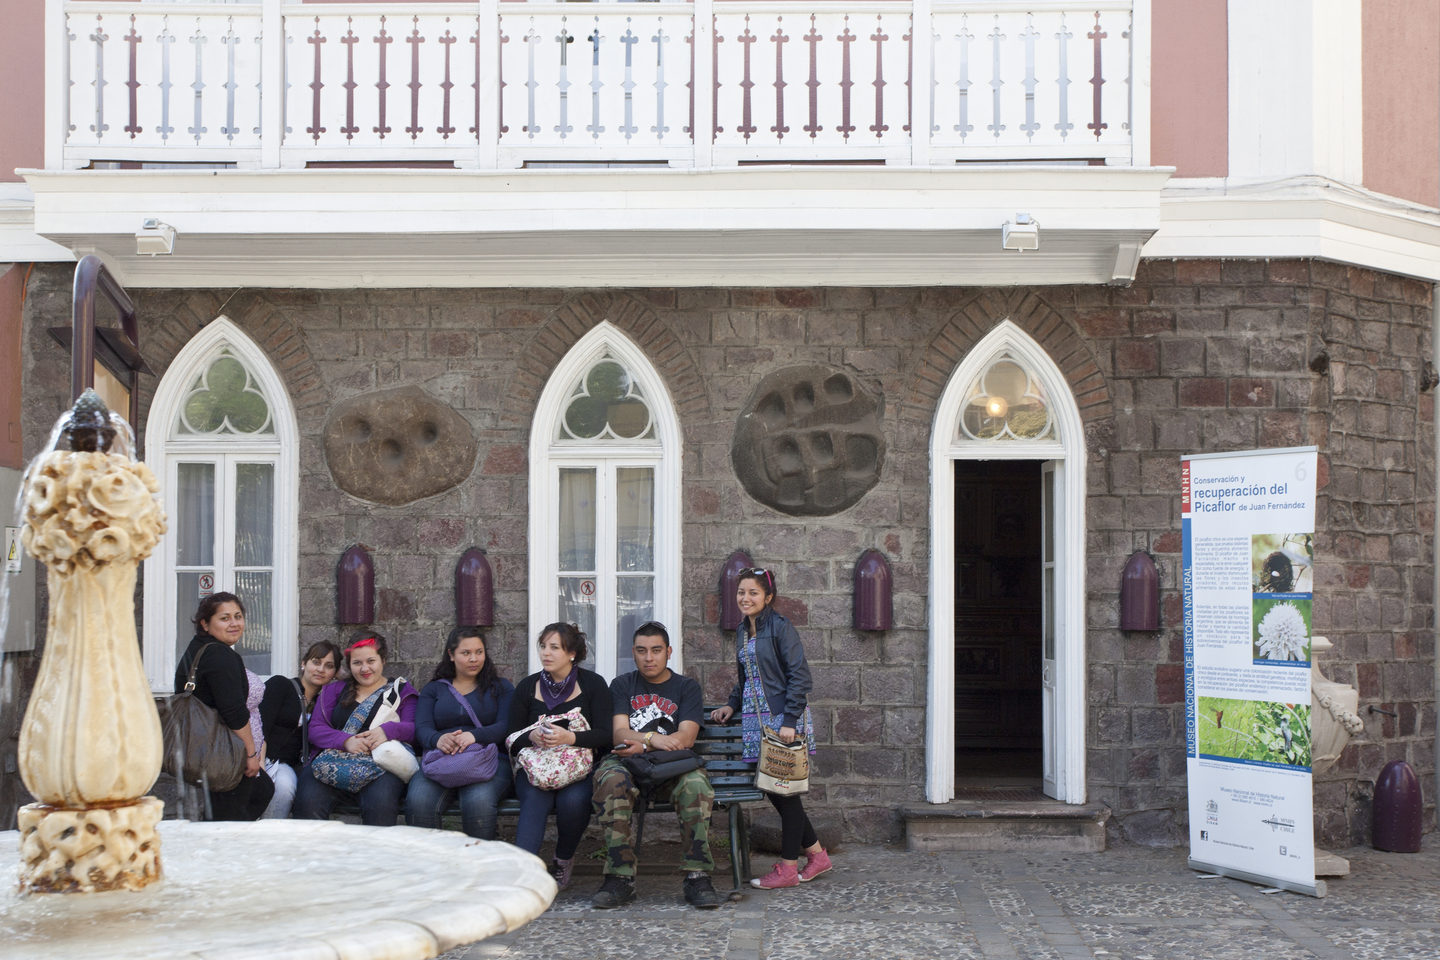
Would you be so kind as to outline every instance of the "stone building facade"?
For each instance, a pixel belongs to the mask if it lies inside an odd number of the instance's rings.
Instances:
[[[1186,825],[1178,458],[1189,453],[1314,444],[1320,448],[1314,629],[1336,645],[1324,670],[1397,718],[1364,713],[1368,729],[1316,785],[1316,841],[1343,846],[1366,838],[1371,784],[1385,761],[1407,759],[1426,783],[1427,824],[1434,823],[1433,542],[1435,498],[1434,395],[1423,388],[1430,348],[1431,287],[1414,280],[1318,260],[1145,260],[1132,286],[844,288],[237,290],[133,290],[144,328],[143,353],[158,376],[205,325],[223,313],[261,347],[287,387],[299,425],[299,645],[337,637],[335,563],[348,546],[363,543],[376,559],[377,628],[397,641],[404,673],[426,676],[453,617],[453,563],[472,544],[486,549],[497,579],[492,654],[512,677],[528,672],[528,449],[534,409],[552,369],[587,331],[606,319],[643,350],[666,384],[683,433],[683,650],[686,668],[718,700],[734,683],[733,644],[718,628],[720,567],[737,548],[779,573],[780,608],[800,629],[816,679],[813,701],[819,747],[813,801],[842,820],[846,836],[869,841],[900,839],[899,804],[924,799],[931,426],[940,392],[973,344],[1007,318],[1041,346],[1068,380],[1084,425],[1088,486],[1086,502],[1086,783],[1090,800],[1109,804],[1112,840],[1181,844]],[[880,400],[886,454],[879,480],[855,505],[833,516],[791,517],[756,502],[737,481],[730,454],[737,418],[767,373],[800,363],[843,369]],[[326,465],[322,434],[335,404],[395,386],[417,386],[467,419],[479,444],[472,473],[454,489],[399,507],[363,502],[339,490]],[[40,263],[30,279],[24,314],[24,440],[27,457],[40,448],[68,398],[69,355],[45,331],[69,322],[71,266]],[[894,629],[878,633],[851,630],[851,568],[864,548],[881,550],[894,570]],[[1149,550],[1161,571],[1163,622],[1159,633],[1118,630],[1119,570],[1133,550]],[[41,646],[13,660],[19,674],[32,677]],[[13,736],[18,703],[7,706],[6,736]],[[157,381],[145,379],[142,424]]]

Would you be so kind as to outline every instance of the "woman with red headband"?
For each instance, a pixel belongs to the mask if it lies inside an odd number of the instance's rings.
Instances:
[[[407,681],[400,684],[399,720],[372,727],[368,721],[391,683],[384,676],[388,650],[384,637],[370,630],[354,634],[343,652],[349,675],[343,683],[332,683],[322,689],[308,728],[312,754],[299,778],[293,816],[297,819],[328,819],[335,804],[347,796],[358,801],[364,825],[389,826],[395,825],[405,784],[399,777],[383,769],[368,755],[388,740],[409,744],[414,738],[418,692]]]

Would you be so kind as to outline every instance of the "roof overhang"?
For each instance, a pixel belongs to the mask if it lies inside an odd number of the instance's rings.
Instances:
[[[765,166],[715,169],[429,170],[219,170],[21,171],[34,192],[34,233],[75,252],[99,254],[128,287],[268,286],[321,288],[447,286],[989,285],[1128,282],[1144,245],[1161,226],[1160,196],[1169,168],[968,165],[940,168],[860,166]],[[1001,226],[1022,212],[1040,223],[1040,250],[1020,252],[1001,249]],[[172,255],[137,255],[135,235],[148,218],[157,218],[178,231]]]
[[[1275,180],[1205,179],[1172,179],[1162,192],[1161,230],[1145,245],[1145,258],[1316,258],[1355,265],[1440,283],[1440,210],[1316,176],[1300,176]]]

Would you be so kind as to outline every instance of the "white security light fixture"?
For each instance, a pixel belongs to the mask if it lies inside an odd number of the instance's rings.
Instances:
[[[162,222],[157,218],[147,218],[143,223],[142,229],[136,234],[137,254],[164,255],[172,255],[176,233],[175,228]]]
[[[1002,249],[1017,251],[1037,250],[1039,246],[1039,224],[1029,214],[1017,213],[1014,223],[1007,222],[1002,225]]]

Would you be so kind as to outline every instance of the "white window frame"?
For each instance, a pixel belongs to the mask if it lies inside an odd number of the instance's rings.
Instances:
[[[272,583],[272,673],[290,676],[298,671],[298,422],[288,390],[264,351],[224,315],[215,318],[180,351],[159,383],[146,422],[145,456],[160,481],[162,501],[175,486],[177,462],[216,462],[216,503],[233,504],[233,462],[275,463],[274,518],[275,530]],[[172,435],[174,422],[201,368],[221,346],[228,346],[258,383],[270,407],[273,439]],[[147,676],[154,693],[172,693],[177,653],[176,537],[167,535],[145,564],[142,646]],[[216,526],[217,568],[222,551],[233,551],[233,532],[222,510]],[[217,589],[232,589],[232,584],[217,584]],[[168,502],[166,512],[173,512],[174,502]]]
[[[529,448],[529,618],[527,629],[530,673],[541,669],[535,642],[539,628],[560,618],[556,583],[559,576],[558,491],[560,467],[597,467],[597,562],[606,548],[613,557],[615,543],[605,533],[605,519],[600,511],[609,493],[602,490],[603,478],[619,467],[652,466],[655,470],[655,514],[654,619],[667,625],[673,649],[670,668],[683,673],[683,639],[681,625],[682,495],[681,430],[669,389],[644,352],[617,327],[603,320],[570,349],[549,377],[535,409]],[[635,378],[651,411],[656,440],[635,442],[556,440],[556,429],[572,395],[576,380],[607,351]],[[590,637],[597,672],[611,680],[618,646],[630,639],[614,637],[613,599],[607,582],[597,584],[597,637]],[[608,620],[599,612],[608,606],[612,612]]]
[[[1085,731],[1086,727],[1085,538],[1086,448],[1082,421],[1069,383],[1044,348],[1010,320],[1004,320],[970,350],[948,380],[936,409],[931,433],[931,552],[929,574],[929,671],[927,688],[927,800],[936,804],[954,799],[955,751],[954,704],[954,552],[955,546],[954,461],[966,458],[1053,461],[1056,483],[1054,528],[1056,566],[1055,628],[1056,645],[1054,775],[1058,799],[1073,804],[1086,802]],[[973,381],[1006,351],[1026,367],[1043,386],[1059,440],[960,440],[960,419]]]

